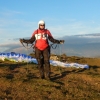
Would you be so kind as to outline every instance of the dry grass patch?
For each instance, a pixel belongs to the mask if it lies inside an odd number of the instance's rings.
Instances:
[[[93,66],[91,65],[90,69],[84,69],[68,68],[64,68],[51,66],[51,80],[40,79],[39,76],[39,72],[37,66],[38,65],[32,64],[18,63],[4,62],[0,66],[0,100],[99,100],[100,96],[100,72],[99,74],[100,67],[98,66],[95,67],[93,64]]]

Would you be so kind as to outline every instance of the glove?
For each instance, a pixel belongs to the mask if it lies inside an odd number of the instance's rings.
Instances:
[[[60,45],[61,44],[64,44],[65,41],[63,40],[59,40]]]
[[[22,43],[25,42],[25,39],[20,39],[21,44]]]
[[[23,39],[19,39],[19,40],[22,44],[23,40]]]

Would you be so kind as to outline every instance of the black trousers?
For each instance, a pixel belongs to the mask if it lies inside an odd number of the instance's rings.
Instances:
[[[49,63],[50,57],[50,47],[48,47],[44,50],[39,50],[39,49],[35,47],[35,55],[38,63],[39,73],[40,71],[40,76],[41,78],[46,77],[50,77],[50,61]],[[44,67],[44,65],[45,65],[45,66]]]

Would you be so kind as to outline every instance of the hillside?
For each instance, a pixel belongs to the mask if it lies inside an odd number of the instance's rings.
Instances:
[[[100,96],[100,59],[98,58],[83,58],[72,56],[74,57],[67,57],[68,62],[77,62],[83,64],[88,64],[90,68],[89,69],[85,69],[67,68],[62,68],[59,66],[56,67],[52,66],[51,67],[51,80],[40,79],[39,76],[38,69],[36,64],[18,63],[5,61],[5,62],[0,61],[0,100],[99,100]]]

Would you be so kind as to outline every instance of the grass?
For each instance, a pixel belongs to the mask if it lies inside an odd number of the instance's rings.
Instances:
[[[55,67],[56,66],[51,66],[51,80],[40,79],[39,76],[39,72],[36,64],[28,64],[28,65],[25,63],[17,63],[6,61],[4,62],[0,61],[0,100],[99,100],[100,96],[100,67],[96,59],[94,60],[92,58],[90,59],[85,59],[82,60],[89,65],[90,67],[90,69],[85,69],[67,68],[60,68],[59,66]],[[81,59],[79,60],[78,58],[78,61],[82,63]],[[94,61],[94,63],[92,62]],[[61,69],[61,71],[59,70]]]

